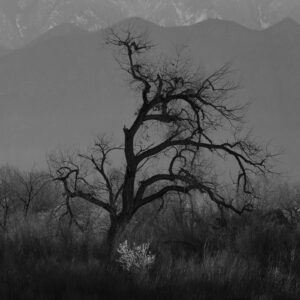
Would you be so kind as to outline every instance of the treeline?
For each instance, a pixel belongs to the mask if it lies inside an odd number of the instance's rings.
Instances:
[[[75,199],[71,201],[65,196],[61,184],[55,182],[48,172],[39,170],[22,171],[16,168],[7,165],[0,168],[0,228],[3,233],[9,233],[15,227],[18,222],[31,222],[33,219],[46,221],[50,224],[54,225],[75,226],[82,231],[86,230],[90,220],[91,216],[96,210],[79,199]]]

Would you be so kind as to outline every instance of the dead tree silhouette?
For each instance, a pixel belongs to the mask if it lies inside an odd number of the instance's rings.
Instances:
[[[230,209],[239,214],[252,209],[251,203],[247,203],[242,207],[237,208],[222,195],[217,182],[208,166],[206,158],[209,155],[223,159],[233,159],[238,169],[235,185],[249,195],[254,193],[250,178],[255,173],[265,174],[270,171],[268,163],[272,155],[264,148],[252,141],[249,135],[242,135],[240,129],[243,121],[245,106],[232,105],[230,95],[238,88],[230,79],[230,70],[228,66],[223,66],[208,77],[203,77],[198,69],[177,57],[160,65],[143,58],[151,52],[153,45],[145,39],[144,34],[135,34],[131,27],[126,30],[108,30],[106,37],[106,43],[118,51],[119,65],[129,76],[130,84],[140,96],[141,100],[131,126],[123,128],[124,138],[124,145],[117,147],[112,146],[103,138],[98,139],[90,152],[77,156],[78,161],[64,157],[51,162],[55,180],[61,182],[69,198],[81,198],[106,210],[110,218],[110,225],[107,236],[108,253],[113,253],[125,228],[138,211],[151,202],[163,199],[165,195],[176,194],[190,195],[195,192],[205,195],[219,206]],[[113,177],[109,167],[109,156],[112,151],[122,151],[125,158],[125,165],[123,170],[119,172],[118,178]],[[97,176],[97,183],[88,176],[82,164],[92,164]],[[222,142],[215,136],[225,128],[232,134]]]

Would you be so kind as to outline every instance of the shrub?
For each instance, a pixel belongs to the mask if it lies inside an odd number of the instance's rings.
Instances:
[[[124,242],[120,244],[118,249],[117,250],[120,256],[117,260],[117,262],[119,262],[123,269],[127,270],[127,271],[136,273],[147,270],[154,263],[155,259],[155,255],[152,254],[149,250],[150,243],[144,243],[140,245],[135,245],[135,243],[131,249],[129,245],[128,246],[128,242],[126,239]]]

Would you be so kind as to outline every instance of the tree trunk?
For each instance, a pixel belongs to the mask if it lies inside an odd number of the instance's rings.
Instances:
[[[115,219],[111,218],[111,224],[106,237],[106,253],[109,259],[112,260],[116,257],[116,251],[121,241],[122,235],[130,221],[130,218],[125,216],[126,217],[119,217],[115,218]]]
[[[24,218],[27,219],[29,209],[30,205],[30,201],[29,201],[25,203],[24,212]]]

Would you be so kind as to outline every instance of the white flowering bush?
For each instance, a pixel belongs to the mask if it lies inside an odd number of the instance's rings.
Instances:
[[[128,245],[128,241],[126,240],[120,244],[117,250],[119,254],[119,258],[116,260],[121,264],[122,268],[130,272],[139,272],[147,270],[155,261],[155,255],[150,252],[149,249],[150,244],[149,242],[138,245],[134,244],[132,248]]]

